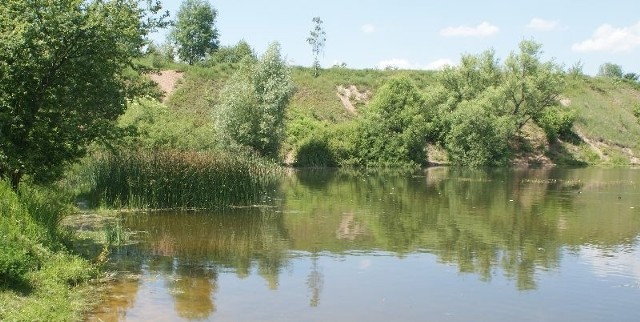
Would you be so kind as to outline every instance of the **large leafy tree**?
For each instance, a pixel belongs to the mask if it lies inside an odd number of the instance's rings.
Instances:
[[[217,16],[217,12],[207,0],[185,0],[180,6],[175,24],[170,34],[170,38],[177,48],[178,57],[183,61],[191,65],[204,59],[207,55],[212,53],[219,48],[218,36],[219,37],[218,31],[215,27],[215,21]]]
[[[538,121],[549,118],[549,111],[558,112],[551,109],[558,105],[558,99],[563,87],[564,76],[561,67],[552,61],[541,62],[541,45],[532,41],[526,40],[519,43],[519,50],[510,54],[503,64],[499,64],[492,49],[479,55],[465,55],[458,66],[447,68],[439,77],[439,86],[435,87],[428,96],[429,100],[428,105],[433,105],[441,112],[436,115],[435,126],[436,140],[446,148],[453,163],[472,166],[505,164],[511,151],[508,144],[530,120]],[[572,120],[568,118],[569,125],[561,125],[570,128]]]
[[[512,52],[505,61],[503,69],[504,81],[502,85],[507,101],[504,112],[515,118],[517,130],[521,129],[528,121],[539,116],[546,109],[559,104],[559,96],[564,86],[564,73],[561,67],[552,61],[542,62],[540,57],[542,45],[533,41],[526,40],[519,43],[519,52]]]
[[[137,0],[5,0],[0,3],[0,177],[10,178],[15,190],[24,174],[30,174],[37,181],[51,180],[61,174],[64,166],[82,156],[88,144],[97,140],[107,140],[116,134],[115,120],[124,110],[127,99],[136,95],[136,86],[140,70],[132,61],[141,54],[141,49],[146,43],[146,35],[155,28],[161,26],[163,18],[155,15],[161,7],[157,3],[147,2],[148,6],[142,9]]]
[[[408,164],[419,165],[426,162],[426,156],[424,149],[426,143],[429,126],[430,113],[426,110],[424,99],[415,86],[407,77],[393,79],[382,87],[364,111],[363,117],[358,125],[356,151],[362,165],[387,165]]]
[[[249,147],[265,156],[276,157],[284,135],[284,125],[285,109],[294,90],[289,68],[280,53],[280,45],[274,42],[257,62],[250,56],[246,56],[239,69],[222,90],[220,97],[220,102],[215,108],[216,128],[224,144]]]

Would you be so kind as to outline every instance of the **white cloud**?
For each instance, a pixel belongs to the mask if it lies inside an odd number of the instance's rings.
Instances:
[[[572,50],[576,52],[601,51],[616,52],[629,52],[640,46],[640,21],[634,25],[628,27],[616,28],[608,24],[604,24],[597,28],[591,38],[572,45]]]
[[[369,33],[373,33],[376,29],[374,25],[372,24],[364,24],[361,28],[362,32],[369,34]]]
[[[451,59],[447,58],[442,58],[431,62],[427,65],[425,69],[432,70],[440,70],[444,68],[446,66],[454,66],[455,64]]]
[[[379,69],[391,68],[405,70],[438,70],[442,69],[446,66],[453,66],[456,64],[450,59],[446,58],[438,59],[427,64],[426,66],[418,63],[414,63],[409,61],[405,59],[393,58],[394,59],[384,60],[378,63],[376,67]]]
[[[558,27],[558,23],[555,21],[550,21],[539,18],[536,17],[531,20],[527,26],[527,28],[533,29],[541,31],[550,31],[554,30]]]
[[[377,68],[382,69],[390,68],[405,69],[419,69],[418,66],[411,63],[408,60],[404,59],[392,58],[394,59],[385,60],[381,61],[377,64]]]
[[[484,37],[493,35],[499,32],[500,28],[485,21],[478,25],[474,27],[464,26],[452,27],[448,27],[440,31],[440,36],[451,37],[457,36],[474,37]]]

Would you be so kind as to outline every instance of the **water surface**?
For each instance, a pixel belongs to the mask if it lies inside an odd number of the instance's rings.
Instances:
[[[412,175],[308,170],[289,173],[276,191],[269,192],[262,204],[208,212],[150,212],[123,216],[123,224],[137,243],[113,250],[112,261],[122,274],[109,287],[104,304],[91,315],[90,320],[133,321],[209,320],[224,321],[640,321],[640,203],[640,169],[566,168],[479,171],[431,168]]]

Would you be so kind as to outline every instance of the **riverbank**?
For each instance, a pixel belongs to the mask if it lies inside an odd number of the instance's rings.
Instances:
[[[72,250],[73,232],[61,229],[59,223],[63,216],[71,211],[69,195],[51,188],[40,188],[23,185],[17,195],[6,182],[0,180],[0,321],[81,321],[85,313],[93,305],[95,288],[100,273],[98,265],[89,261]]]

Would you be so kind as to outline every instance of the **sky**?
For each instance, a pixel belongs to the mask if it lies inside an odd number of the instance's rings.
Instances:
[[[353,0],[319,0],[315,1],[291,0],[249,1],[245,0],[209,0],[218,13],[216,24],[221,45],[230,46],[244,39],[260,54],[273,41],[280,43],[282,53],[292,65],[311,66],[313,59],[312,48],[306,41],[313,26],[312,18],[318,16],[322,19],[327,41],[319,62],[326,67],[344,63],[350,68],[383,68],[390,66],[406,69],[439,69],[445,64],[456,65],[462,54],[478,54],[488,49],[494,49],[498,58],[504,60],[510,52],[515,51],[522,40],[533,40],[542,44],[542,60],[552,60],[568,68],[580,62],[585,74],[596,75],[599,65],[608,62],[620,65],[625,73],[632,72],[640,74],[640,0],[541,0],[537,1],[499,0],[472,1],[468,0],[425,1],[415,0],[377,1]],[[174,18],[182,0],[162,0],[163,6]],[[164,42],[167,32],[163,31],[151,37],[157,42]]]

